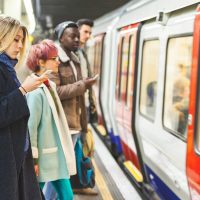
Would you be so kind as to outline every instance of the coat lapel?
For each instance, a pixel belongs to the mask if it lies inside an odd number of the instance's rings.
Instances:
[[[42,87],[44,91],[50,106],[52,111],[53,117],[55,121],[56,126],[58,131],[59,136],[63,151],[66,159],[68,170],[70,175],[72,175],[76,174],[76,164],[74,151],[73,144],[69,130],[68,124],[63,110],[62,105],[56,91],[56,87],[54,83],[53,82],[49,80],[49,83],[55,95],[58,106],[59,112],[59,116],[56,108],[55,103],[47,87],[43,84],[40,86]]]

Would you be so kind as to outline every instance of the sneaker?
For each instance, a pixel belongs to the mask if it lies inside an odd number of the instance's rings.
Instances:
[[[84,188],[82,189],[73,189],[74,194],[91,195],[98,195],[98,193],[95,189],[89,188]]]

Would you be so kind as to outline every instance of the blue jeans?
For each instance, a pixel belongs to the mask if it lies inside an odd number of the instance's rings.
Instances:
[[[48,189],[47,187],[47,192],[52,192],[51,193],[51,196],[47,198],[47,200],[53,199],[60,200],[73,200],[73,192],[71,186],[70,180],[68,179],[62,179],[58,180],[52,181],[48,183],[49,185],[46,187],[50,186],[50,183],[53,186],[54,187],[50,189],[50,191]],[[46,183],[43,182],[39,183],[39,184],[41,188],[42,190],[43,188],[45,184]],[[55,190],[57,194],[57,198],[55,197],[56,195],[52,190],[52,189],[56,189]],[[47,196],[45,193],[45,197]],[[54,197],[52,197],[53,194]]]

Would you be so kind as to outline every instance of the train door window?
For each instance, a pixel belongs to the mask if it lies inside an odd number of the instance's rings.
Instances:
[[[98,69],[97,73],[99,74],[101,70],[102,61],[101,63],[102,59],[102,40],[98,42]]]
[[[131,109],[132,107],[133,91],[134,72],[134,68],[135,54],[134,49],[135,49],[134,47],[135,43],[134,41],[135,39],[133,35],[131,35],[129,40],[130,45],[129,50],[129,60],[128,64],[129,63],[127,79],[127,86],[126,99],[126,103],[127,107]]]
[[[149,41],[145,41],[143,47],[142,69],[141,83],[140,100],[140,112],[150,120],[154,120],[155,116],[156,105],[157,87],[157,81],[158,75],[157,77],[158,72],[159,54],[159,44],[160,44],[159,40],[153,40]]]
[[[94,72],[94,68],[95,54],[95,47],[93,43],[92,45],[90,45],[87,49],[87,53],[89,62],[91,67],[91,71]]]
[[[117,98],[119,101],[120,97],[121,90],[120,86],[122,85],[120,85],[121,81],[121,72],[122,68],[121,70],[122,62],[122,48],[124,41],[124,37],[120,38],[118,46],[118,54],[117,59],[118,57],[117,64],[117,73],[116,88],[116,94],[115,92],[116,96],[116,100]]]
[[[104,35],[105,37],[104,33],[103,35],[96,36],[95,41],[94,54],[95,52],[94,63],[94,69],[93,73],[95,74],[99,74],[100,76],[102,64],[103,49]],[[97,84],[99,84],[98,82]]]
[[[122,47],[122,52],[121,56],[122,55],[121,70],[121,74],[120,91],[120,100],[124,102],[125,100],[126,94],[127,82],[127,78],[129,57],[129,35],[126,35],[124,38],[123,44]]]
[[[95,65],[94,74],[95,74],[99,73],[100,69],[99,68],[100,52],[100,45],[98,41],[95,43],[95,56],[96,54]]]
[[[97,65],[98,56],[97,52],[98,54],[97,44],[95,40],[94,49],[94,67],[93,71],[94,69],[93,73],[95,74],[97,70],[98,66]]]
[[[193,36],[187,36],[185,37],[181,37],[173,38],[169,39],[168,43],[167,54],[167,60],[166,71],[165,86],[164,109],[164,113],[163,118],[164,126],[168,129],[173,133],[182,138],[186,138],[187,129],[188,109],[189,104],[190,84],[190,77],[192,58],[192,48]]]

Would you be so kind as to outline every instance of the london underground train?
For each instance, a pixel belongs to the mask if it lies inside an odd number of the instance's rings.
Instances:
[[[195,200],[200,199],[200,129],[199,125],[200,115],[199,73],[200,69],[200,10],[199,1],[195,0],[143,0],[130,2],[117,10],[96,20],[94,28],[94,36],[88,46],[88,53],[91,65],[95,74],[100,74],[100,79],[94,88],[97,98],[99,120],[95,127],[109,145],[114,155],[122,165],[137,187],[148,194],[152,194],[152,198],[168,200],[182,199],[186,200],[190,199]]]

